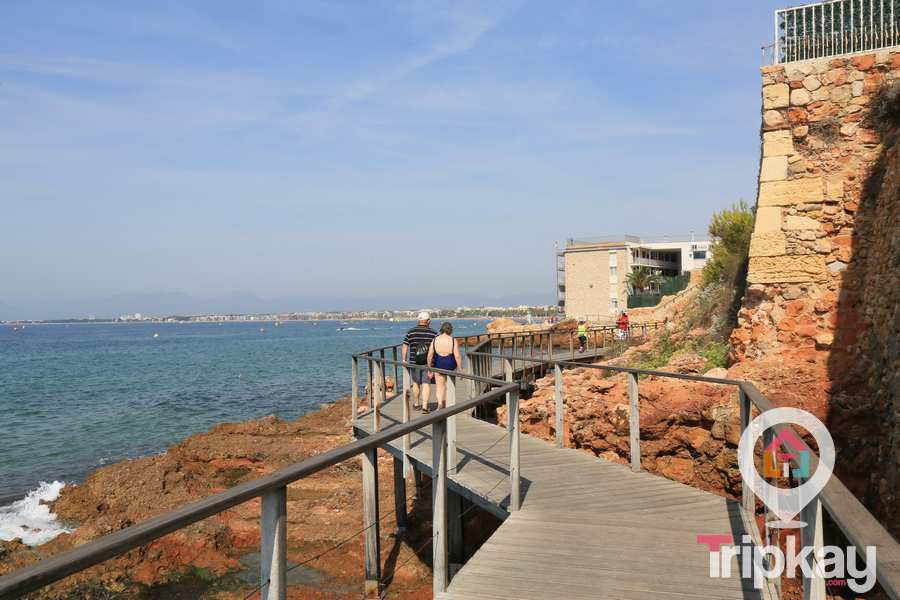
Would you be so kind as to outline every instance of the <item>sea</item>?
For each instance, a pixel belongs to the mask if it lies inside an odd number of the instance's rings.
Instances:
[[[222,422],[236,422],[273,415],[292,420],[350,393],[350,357],[353,352],[400,342],[413,322],[363,321],[247,321],[215,323],[93,323],[0,325],[0,541],[21,538],[28,545],[38,545],[67,530],[45,504],[56,499],[64,485],[76,485],[88,473],[109,463],[164,452],[167,446]],[[484,320],[454,320],[454,334],[472,334],[484,332]]]

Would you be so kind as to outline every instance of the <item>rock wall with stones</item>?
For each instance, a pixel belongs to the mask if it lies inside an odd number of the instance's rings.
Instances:
[[[833,344],[837,321],[837,304],[846,270],[854,259],[853,231],[863,184],[882,150],[878,134],[865,123],[871,99],[885,81],[900,78],[900,52],[883,52],[847,58],[829,59],[762,67],[762,151],[755,227],[751,242],[747,294],[732,341],[736,360],[760,358],[783,353],[808,357],[817,351],[828,353]]]
[[[887,136],[874,124],[870,109],[882,87],[900,84],[900,50],[766,67],[762,68],[762,150],[755,226],[751,242],[746,296],[731,338],[733,359],[739,363],[802,365],[819,373],[824,393],[811,401],[821,407],[839,450],[838,472],[867,505],[884,517],[889,528],[900,533],[897,466],[900,461],[898,438],[897,376],[900,287],[900,232],[897,210],[900,176],[895,136]]]

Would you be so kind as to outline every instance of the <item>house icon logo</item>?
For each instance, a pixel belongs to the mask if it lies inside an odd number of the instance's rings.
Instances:
[[[785,528],[803,527],[805,523],[793,520],[807,504],[813,501],[828,482],[833,471],[836,455],[833,441],[825,425],[812,414],[801,409],[786,407],[779,407],[765,411],[750,422],[743,432],[738,447],[738,462],[743,483],[778,517],[779,521],[770,522],[770,526]],[[762,448],[762,462],[760,470],[756,465],[756,445],[766,430],[774,429],[776,436]],[[814,457],[810,449],[796,434],[795,425],[804,429],[814,438],[820,455]],[[785,488],[777,487],[787,479],[791,479],[791,487]]]
[[[783,429],[763,451],[763,477],[770,478],[785,477],[792,476],[799,479],[808,479],[810,471],[810,454],[793,429]],[[799,464],[798,468],[791,470],[790,465],[791,460],[795,460]]]

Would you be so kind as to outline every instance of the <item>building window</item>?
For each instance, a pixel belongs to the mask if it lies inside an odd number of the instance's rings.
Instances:
[[[695,250],[693,253],[693,258],[696,259],[705,259],[706,257],[706,251],[704,250]]]
[[[617,264],[617,255],[616,251],[612,250],[610,250],[608,255],[609,261],[609,265],[612,266],[616,266]]]
[[[617,266],[613,265],[609,267],[610,275],[610,281],[612,282],[616,282],[617,280]]]
[[[618,311],[618,298],[610,298],[609,304],[610,310],[610,314],[616,314]]]

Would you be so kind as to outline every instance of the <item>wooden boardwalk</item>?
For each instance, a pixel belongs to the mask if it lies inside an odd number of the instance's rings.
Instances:
[[[505,429],[464,415],[457,417],[457,461],[448,455],[450,489],[506,520],[452,579],[446,592],[436,597],[448,600],[563,599],[719,598],[770,598],[768,590],[758,590],[739,578],[737,560],[732,560],[732,578],[710,579],[708,547],[697,543],[697,534],[731,534],[738,544],[748,529],[747,518],[737,503],[646,472],[634,473],[627,467],[591,456],[580,450],[560,448],[524,434],[520,438],[522,509],[509,514],[508,439]],[[411,434],[410,462],[430,476],[432,456],[430,428]],[[402,401],[398,398],[386,402],[382,409],[382,430],[401,420]],[[371,414],[354,421],[358,436],[373,432]],[[400,439],[384,448],[395,456],[403,456]]]

